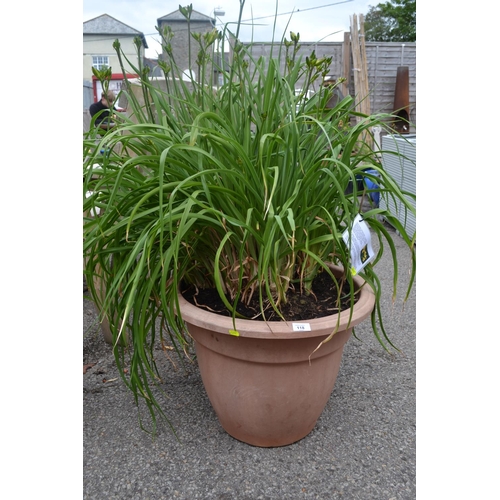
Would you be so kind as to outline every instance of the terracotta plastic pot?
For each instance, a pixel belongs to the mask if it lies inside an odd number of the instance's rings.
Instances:
[[[189,332],[194,339],[200,373],[209,399],[224,430],[235,438],[249,444],[262,447],[277,447],[291,444],[303,438],[312,431],[333,390],[340,364],[343,348],[351,334],[352,328],[368,317],[373,309],[375,301],[373,290],[366,284],[362,289],[349,324],[349,311],[340,312],[340,323],[338,314],[297,323],[276,321],[271,322],[246,320],[236,320],[237,337],[232,319],[196,307],[179,295],[180,309]],[[317,350],[315,349],[338,327],[337,333]],[[355,285],[360,288],[364,281],[355,276]]]
[[[106,289],[101,276],[101,266],[96,264],[95,273],[92,278],[94,286],[97,296],[94,301],[94,306],[100,321],[100,326],[103,337],[106,343],[112,346],[114,345],[112,332],[111,332],[109,320],[108,316],[102,313],[100,308],[102,303],[105,299],[106,293]],[[127,343],[123,337],[120,342],[124,347],[130,340],[129,334],[127,330],[124,335],[127,335]],[[84,259],[84,270],[86,266],[86,259]]]

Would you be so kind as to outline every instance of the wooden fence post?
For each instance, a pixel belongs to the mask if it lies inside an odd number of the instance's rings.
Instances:
[[[346,79],[341,85],[341,90],[343,95],[345,96],[349,95],[349,91],[351,78],[351,51],[350,32],[344,32],[344,39],[342,49],[342,77]]]
[[[368,77],[367,62],[364,35],[364,26],[363,15],[360,16],[361,27],[359,32],[357,15],[353,14],[351,18],[351,40],[353,63],[355,94],[355,109],[360,113],[370,115],[370,103]],[[372,137],[369,133],[365,133],[362,140],[367,146],[372,147],[373,141]],[[361,118],[356,116],[356,123],[360,123]]]

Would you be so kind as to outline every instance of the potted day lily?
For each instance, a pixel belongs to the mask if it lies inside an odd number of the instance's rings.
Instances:
[[[344,345],[358,323],[370,317],[374,333],[386,350],[391,344],[380,317],[380,286],[376,264],[385,248],[392,252],[396,287],[398,270],[392,237],[382,221],[387,218],[413,252],[413,243],[397,219],[377,206],[362,210],[363,197],[356,181],[363,174],[376,184],[379,195],[396,199],[411,211],[414,207],[381,165],[377,155],[366,142],[373,126],[385,127],[391,117],[383,114],[365,116],[354,113],[353,98],[348,95],[333,108],[327,107],[334,89],[322,85],[332,60],[298,56],[299,34],[276,44],[270,57],[254,59],[251,47],[238,41],[238,27],[232,33],[227,29],[192,35],[192,42],[198,46],[197,69],[188,78],[177,65],[170,44],[173,33],[167,28],[159,31],[166,56],[160,63],[165,78],[150,79],[147,68],[134,68],[140,79],[126,82],[127,115],[118,117],[115,127],[98,140],[90,134],[84,141],[84,263],[89,289],[111,331],[116,360],[125,383],[149,408],[153,425],[166,414],[155,398],[155,386],[162,383],[152,349],[156,342],[168,343],[183,357],[193,345],[206,392],[224,429],[237,439],[258,446],[281,446],[297,441],[311,432],[333,389]],[[231,57],[224,65],[216,47],[226,50],[229,43]],[[370,237],[380,240],[379,251],[373,252]],[[189,22],[192,7],[179,8]],[[114,45],[120,60],[124,57],[117,40]],[[221,74],[221,81],[214,84],[213,72]]]

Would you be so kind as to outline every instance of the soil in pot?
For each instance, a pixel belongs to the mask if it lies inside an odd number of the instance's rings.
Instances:
[[[299,288],[291,288],[287,293],[287,302],[282,308],[282,312],[286,321],[299,321],[328,316],[339,312],[338,299],[338,288],[327,272],[322,272],[313,280],[312,295],[301,294]],[[215,288],[207,289],[196,289],[191,285],[182,291],[184,298],[194,305],[212,312],[226,316],[231,316]],[[240,302],[237,306],[237,312],[249,319],[263,320],[257,295],[255,293],[252,301],[248,306]],[[350,296],[350,284],[345,281],[340,292],[340,311],[351,308]],[[278,321],[282,320],[270,306],[265,312],[265,321]],[[231,302],[228,295],[227,299]]]

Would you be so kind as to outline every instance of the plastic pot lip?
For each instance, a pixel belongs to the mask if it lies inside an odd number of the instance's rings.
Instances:
[[[299,322],[285,321],[271,321],[240,319],[235,319],[234,324],[232,318],[207,311],[192,304],[183,297],[181,293],[178,293],[179,305],[183,321],[190,325],[210,329],[215,332],[238,337],[283,339],[317,337],[328,335],[335,331],[340,331],[352,328],[366,319],[371,313],[375,304],[375,295],[371,287],[359,276],[354,276],[353,280],[356,288],[361,288],[359,298],[352,310],[352,315],[350,309],[331,315]],[[330,266],[334,269],[341,270],[338,266]]]

